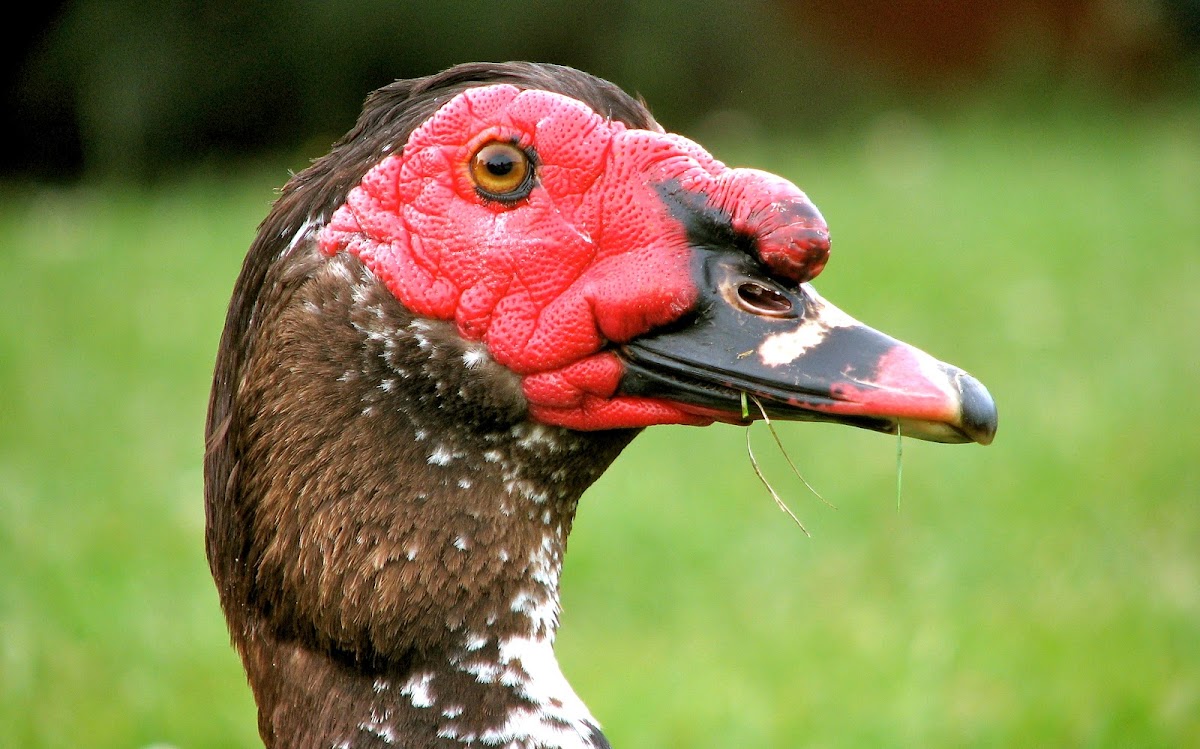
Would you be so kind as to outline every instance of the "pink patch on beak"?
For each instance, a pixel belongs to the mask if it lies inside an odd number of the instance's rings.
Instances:
[[[960,397],[950,386],[949,379],[938,361],[917,349],[899,342],[896,347],[880,357],[874,379],[834,383],[830,392],[840,402],[820,410],[832,413],[851,415],[866,415],[937,422],[956,422],[959,416]]]

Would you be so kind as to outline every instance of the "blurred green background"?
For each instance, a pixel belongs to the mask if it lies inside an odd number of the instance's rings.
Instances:
[[[362,97],[375,86],[471,59],[538,59],[576,65],[642,93],[667,127],[697,138],[725,162],[779,171],[813,196],[833,228],[836,250],[818,288],[847,311],[978,375],[999,402],[1002,428],[990,448],[904,443],[903,495],[897,507],[895,439],[826,425],[782,425],[784,445],[836,511],[816,500],[792,477],[760,424],[752,433],[761,465],[814,535],[807,539],[780,513],[753,474],[736,427],[649,429],[584,498],[565,569],[559,653],[565,671],[618,747],[1200,747],[1200,57],[1200,8],[1194,0],[968,2],[907,0],[855,4],[758,2],[322,3],[276,0],[205,3],[80,0],[35,11],[4,55],[4,118],[13,144],[0,161],[0,599],[0,747],[255,747],[254,710],[203,557],[202,430],[212,359],[239,262],[278,186],[350,126]]]

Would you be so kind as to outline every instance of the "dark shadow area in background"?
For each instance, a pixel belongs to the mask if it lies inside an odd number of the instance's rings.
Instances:
[[[424,75],[467,60],[533,59],[576,66],[643,94],[669,128],[686,131],[713,117],[769,129],[824,131],[886,106],[935,106],[954,97],[999,96],[1033,108],[1079,92],[1121,106],[1200,93],[1200,0],[875,0],[856,4],[746,0],[636,2],[632,0],[543,0],[525,3],[360,0],[335,5],[297,0],[188,1],[78,0],[32,6],[9,19],[15,40],[3,53],[4,126],[14,146],[0,155],[0,177],[63,180],[90,177],[153,180],[179,167],[301,149],[319,153],[352,123],[367,92],[396,78]]]

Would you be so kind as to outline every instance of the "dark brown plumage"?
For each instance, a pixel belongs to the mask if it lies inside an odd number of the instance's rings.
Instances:
[[[483,371],[462,368],[466,344],[447,322],[416,321],[354,257],[325,258],[316,251],[314,235],[373,163],[403,144],[412,130],[453,94],[485,80],[561,92],[638,128],[653,124],[646,109],[611,85],[557,66],[477,64],[423,79],[398,82],[371,95],[357,126],[324,157],[289,182],[252,244],[236,286],[219,350],[208,417],[205,463],[208,555],[229,624],[260,706],[260,730],[269,747],[331,746],[356,735],[353,746],[368,746],[370,713],[388,694],[376,686],[405,678],[464,649],[462,631],[489,632],[496,636],[472,657],[497,659],[496,644],[520,614],[507,606],[530,573],[528,560],[541,548],[543,526],[554,527],[565,542],[579,496],[634,436],[635,431],[514,435],[527,414],[515,375],[492,363]],[[464,706],[463,723],[502,725],[507,711],[522,700],[463,675],[445,688],[445,700]],[[545,508],[515,501],[507,509],[494,502],[507,480],[554,487]],[[409,706],[410,716],[394,715],[398,723],[411,727],[403,746],[459,745],[436,737],[437,724],[421,726],[425,711]],[[453,537],[465,530],[473,543],[507,550],[508,561],[459,553]],[[432,438],[453,457],[445,467],[428,464]],[[379,388],[399,371],[413,373],[395,392]],[[399,568],[411,548],[435,560]],[[472,492],[462,492],[458,480],[471,481]],[[433,345],[421,347],[418,332]],[[561,561],[560,542],[551,554]]]

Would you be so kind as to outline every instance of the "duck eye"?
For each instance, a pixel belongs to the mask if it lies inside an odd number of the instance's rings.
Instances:
[[[485,145],[475,152],[470,161],[470,174],[480,195],[485,198],[506,202],[517,201],[527,196],[533,185],[533,163],[528,153],[513,143],[503,142],[492,142]]]

